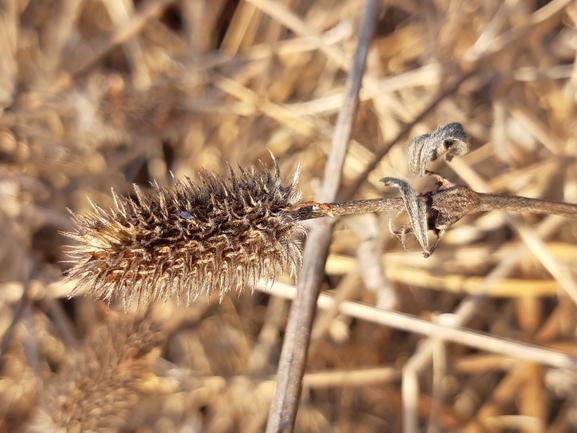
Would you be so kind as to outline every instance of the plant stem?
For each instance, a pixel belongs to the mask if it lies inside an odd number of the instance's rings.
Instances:
[[[466,214],[499,210],[529,213],[555,215],[571,218],[577,218],[577,204],[557,202],[518,196],[513,196],[477,193],[467,188],[467,194],[477,195],[479,202],[469,208],[458,219]],[[399,197],[393,198],[379,198],[360,200],[355,200],[333,203],[325,203],[307,202],[296,205],[293,211],[298,214],[298,220],[306,220],[323,217],[334,217],[371,212],[396,211],[401,211],[405,209],[404,201]],[[448,202],[458,203],[457,195],[463,197],[464,190],[456,193],[454,189],[444,189],[432,192],[437,204],[441,198]],[[427,197],[424,193],[419,197]],[[453,195],[452,200],[449,195]]]
[[[270,408],[266,433],[289,433],[293,430],[300,399],[302,384],[311,332],[320,286],[324,278],[324,268],[332,235],[333,221],[319,221],[310,233],[303,256],[303,265],[298,284],[298,295],[293,302],[286,329],[277,372],[277,389]],[[331,146],[331,151],[327,160],[322,188],[318,198],[319,202],[331,202],[336,199],[346,152],[358,106],[358,100],[371,38],[376,23],[378,4],[378,0],[366,0],[359,28],[358,42],[345,88],[345,101],[337,119]],[[325,209],[326,205],[320,205],[311,207]]]
[[[293,208],[296,218],[301,221],[323,217],[334,217],[373,212],[381,212],[391,210],[400,211],[404,209],[404,201],[400,198],[396,197],[394,198],[381,198],[347,201],[327,204],[327,203],[306,202],[298,205]]]
[[[394,198],[381,198],[361,200],[348,201],[337,203],[331,203],[329,206],[334,217],[338,216],[372,212],[380,212],[392,210],[404,210],[404,201],[399,197]]]
[[[577,218],[577,204],[552,202],[544,200],[517,196],[510,196],[490,194],[481,193],[477,193],[481,201],[479,211],[506,210],[506,211],[525,212],[539,214],[546,214],[555,215],[572,218]]]

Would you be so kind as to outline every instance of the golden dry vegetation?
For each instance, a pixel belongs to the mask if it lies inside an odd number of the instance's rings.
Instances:
[[[153,305],[148,311],[124,312],[122,301],[107,305],[88,297],[66,298],[74,286],[61,282],[68,267],[64,246],[73,242],[59,233],[73,229],[68,208],[79,214],[90,209],[89,199],[105,208],[112,205],[111,187],[120,195],[134,194],[133,183],[147,190],[152,179],[169,188],[174,178],[197,177],[204,169],[226,175],[229,166],[272,165],[269,150],[275,155],[287,180],[299,164],[302,169],[299,185],[306,200],[313,200],[321,181],[354,50],[363,0],[0,0],[0,432],[263,432],[274,391],[274,378],[295,281],[280,275],[276,285],[226,295],[221,303],[201,298],[187,307],[173,300]],[[433,257],[424,259],[414,238],[408,237],[407,252],[388,227],[403,224],[392,214],[343,217],[337,224],[326,268],[322,302],[314,327],[296,432],[506,432],[577,432],[577,306],[577,222],[566,218],[492,213],[467,216],[447,233]],[[491,191],[577,203],[577,66],[577,4],[568,0],[382,0],[340,189],[359,199],[395,194],[378,182],[384,175],[408,179],[417,191],[432,186],[408,174],[407,147],[410,138],[454,121],[462,123],[472,140],[472,152],[449,163],[429,165],[450,180],[478,191]],[[377,166],[357,187],[355,182],[372,161]],[[420,320],[403,321],[390,314],[388,307]],[[457,323],[466,329],[451,334]]]

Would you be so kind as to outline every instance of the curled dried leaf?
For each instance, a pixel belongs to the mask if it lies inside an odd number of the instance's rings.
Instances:
[[[423,177],[426,173],[426,164],[431,161],[441,158],[447,161],[451,161],[454,156],[461,156],[466,154],[469,150],[468,137],[461,124],[457,122],[453,122],[441,127],[429,134],[424,134],[413,138],[409,146],[409,166],[411,174],[417,174]]]
[[[428,229],[427,206],[426,201],[413,190],[408,183],[400,179],[389,177],[381,179],[385,186],[399,188],[409,219],[410,229],[417,239],[423,250],[423,255],[428,258],[431,254],[428,241]]]

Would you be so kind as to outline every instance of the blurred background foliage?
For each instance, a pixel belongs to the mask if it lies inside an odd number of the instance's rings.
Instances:
[[[90,209],[89,199],[103,207],[111,206],[110,188],[124,195],[133,195],[132,182],[147,188],[151,179],[169,187],[173,176],[194,178],[204,170],[226,174],[227,165],[271,164],[269,150],[277,157],[286,178],[302,166],[300,184],[306,200],[315,199],[356,40],[361,0],[0,0],[0,374],[0,431],[255,432],[264,430],[289,302],[260,292],[228,295],[221,304],[203,299],[188,307],[169,302],[141,313],[124,312],[119,305],[106,306],[84,297],[66,299],[71,288],[60,281],[68,266],[62,247],[69,242],[58,232],[72,229],[67,208],[80,213]],[[495,191],[562,201],[577,202],[577,145],[576,90],[577,4],[566,0],[382,0],[342,186],[359,199],[388,194],[377,180],[385,176],[408,178],[407,145],[410,137],[431,131],[448,122],[460,121],[472,138],[472,152],[448,165],[430,165],[444,176],[479,191]],[[576,222],[523,214],[511,223],[497,213],[467,217],[448,233],[432,259],[422,259],[416,242],[409,240],[407,253],[388,229],[388,215],[347,218],[338,223],[323,289],[353,300],[390,307],[428,319],[454,311],[510,257],[505,273],[488,285],[468,317],[467,326],[500,337],[534,343],[568,353],[577,352],[575,306],[565,293],[575,287],[574,279],[558,281],[543,262],[550,258],[574,278],[577,269]],[[423,432],[577,431],[577,374],[439,342],[432,365],[420,370],[414,409]],[[401,392],[401,367],[416,357],[421,337],[328,311],[320,316],[314,332],[297,432],[401,431],[408,402]],[[545,242],[528,253],[515,233],[521,226],[541,235]],[[358,189],[349,189],[373,157],[393,145]],[[397,143],[392,141],[406,126],[413,126]],[[427,187],[422,180],[410,179],[417,190]]]

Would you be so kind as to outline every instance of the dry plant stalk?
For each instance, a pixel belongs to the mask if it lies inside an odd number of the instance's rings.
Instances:
[[[108,302],[119,295],[127,306],[134,301],[139,306],[174,296],[189,303],[201,294],[211,295],[217,289],[221,296],[233,289],[240,291],[247,285],[254,286],[259,279],[273,280],[276,274],[288,268],[294,276],[302,262],[301,248],[296,235],[304,233],[301,221],[314,218],[391,210],[406,211],[409,216],[409,225],[394,233],[400,236],[402,242],[407,233],[414,233],[426,258],[432,254],[446,230],[466,215],[483,211],[504,210],[577,217],[577,205],[513,196],[478,193],[465,186],[453,184],[425,168],[426,163],[440,157],[449,161],[453,156],[464,154],[468,148],[466,136],[460,123],[452,123],[428,135],[417,137],[411,143],[411,167],[414,172],[433,176],[438,180],[436,189],[417,194],[405,181],[394,178],[382,178],[385,185],[400,188],[402,198],[383,198],[332,203],[302,202],[297,186],[298,170],[288,183],[282,184],[278,164],[274,160],[274,170],[241,170],[238,175],[231,169],[228,181],[216,175],[204,174],[199,186],[189,179],[185,182],[176,180],[174,189],[170,190],[153,183],[151,193],[147,196],[135,185],[136,201],[113,194],[116,208],[106,211],[93,204],[94,212],[86,215],[73,215],[77,230],[66,235],[78,241],[70,253],[74,266],[70,269],[68,279],[79,280],[72,296],[85,288],[89,293]],[[429,246],[428,231],[433,231],[436,236],[434,243]]]

